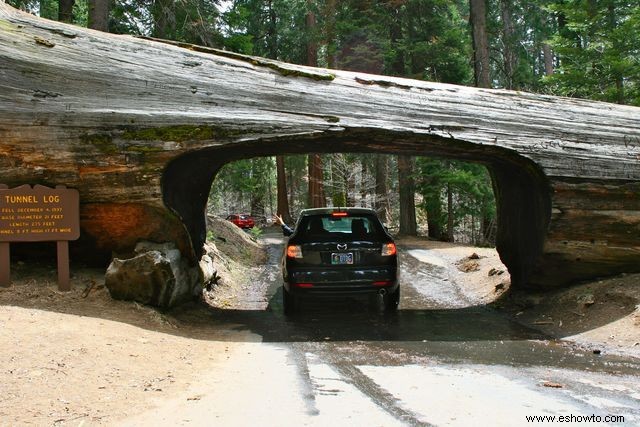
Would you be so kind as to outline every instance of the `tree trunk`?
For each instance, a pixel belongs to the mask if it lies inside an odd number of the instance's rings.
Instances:
[[[309,163],[308,164],[309,188],[309,206],[313,208],[325,207],[326,205],[323,186],[324,177],[322,160],[319,154],[312,154],[308,156]]]
[[[323,187],[323,168],[322,159],[319,154],[312,154],[308,156],[309,179],[309,206],[313,208],[322,207],[326,206]],[[307,66],[317,67],[317,44],[315,36],[316,26],[316,18],[314,13],[311,9],[313,5],[312,0],[307,0],[307,5],[308,9],[306,17],[307,45]]]
[[[344,186],[345,192],[346,206],[350,207],[355,206],[356,202],[355,201],[355,188],[354,175],[349,171],[345,171],[344,176],[343,174]]]
[[[89,0],[88,23],[88,27],[93,29],[102,31],[107,32],[109,31],[109,20],[110,0]]]
[[[616,102],[620,104],[624,104],[625,102],[624,79],[623,74],[617,69],[613,69],[613,78],[615,82],[616,92]],[[609,29],[610,31],[614,31],[617,26],[615,3],[613,1],[608,4],[607,8]],[[612,41],[614,49],[619,50],[619,41],[615,37]]]
[[[442,239],[442,231],[440,223],[440,218],[442,214],[441,200],[438,196],[437,199],[430,202],[429,204],[431,207],[427,214],[428,237],[433,239],[438,240]]]
[[[336,0],[326,0],[325,13],[326,56],[327,67],[331,69],[337,68],[336,28]]]
[[[311,9],[314,3],[310,0],[307,0],[307,9],[306,20],[307,44],[306,48],[307,58],[306,65],[317,67],[318,63],[317,56],[318,56],[317,51],[317,42],[315,33],[316,31],[316,18],[315,13]]]
[[[500,2],[502,23],[503,27],[503,52],[505,75],[505,85],[506,89],[516,89],[515,75],[517,68],[517,58],[516,49],[517,43],[512,16],[512,0],[501,0]]]
[[[472,32],[473,56],[475,83],[476,87],[488,88],[492,87],[490,75],[489,52],[489,48],[486,24],[486,13],[485,0],[469,0],[470,10],[470,23]]]
[[[550,76],[554,74],[554,68],[553,53],[551,47],[548,43],[543,43],[542,47],[543,49],[545,75]]]
[[[58,7],[58,11],[54,6],[54,4],[47,0],[39,0],[38,4],[39,6],[39,17],[54,20],[59,19],[58,13],[59,11],[59,4]]]
[[[75,0],[59,0],[58,19],[60,22],[73,23],[73,7],[75,3]]]
[[[368,152],[436,156],[485,163],[494,178],[498,220],[496,246],[511,275],[514,288],[530,287],[549,288],[595,277],[640,271],[637,231],[640,226],[640,108],[575,99],[459,86],[413,80],[311,68],[180,43],[162,42],[97,32],[21,13],[0,1],[0,142],[1,182],[13,188],[23,184],[66,185],[80,192],[81,240],[69,244],[73,258],[81,260],[93,254],[129,253],[138,241],[175,242],[194,264],[198,261],[206,235],[205,210],[215,173],[228,161],[259,156],[338,152]]]
[[[269,19],[268,28],[266,37],[268,54],[271,59],[278,59],[277,19],[277,15],[275,10],[273,6],[273,0],[268,0],[267,3]]]
[[[453,195],[450,183],[447,183],[446,190],[447,188],[447,242],[454,242],[454,212],[453,199]]]
[[[399,205],[400,213],[399,218],[400,234],[413,236],[417,235],[417,225],[415,211],[415,186],[413,176],[413,159],[411,156],[402,155],[398,156],[399,196]]]
[[[175,29],[175,5],[174,0],[153,0],[152,14],[154,27],[153,32],[154,37],[157,37],[163,39],[170,39]]]
[[[282,216],[285,223],[290,224],[292,223],[292,219],[287,194],[287,186],[286,173],[283,156],[276,156],[277,187],[277,213]]]
[[[391,74],[398,76],[405,76],[405,61],[404,50],[399,47],[402,37],[401,12],[399,8],[395,7],[389,11],[391,16],[389,29],[390,33],[390,40],[393,47],[393,55],[390,66]]]
[[[359,206],[363,207],[367,207],[367,199],[369,192],[367,178],[369,173],[366,158],[360,156],[360,202]]]
[[[375,170],[376,186],[375,209],[379,217],[384,224],[388,224],[390,221],[390,208],[388,195],[389,191],[388,179],[389,173],[388,156],[379,154],[375,156]]]

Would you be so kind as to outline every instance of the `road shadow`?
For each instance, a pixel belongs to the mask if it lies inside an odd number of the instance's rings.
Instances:
[[[400,309],[396,312],[385,312],[378,307],[372,307],[368,301],[359,299],[337,299],[303,300],[300,311],[294,315],[284,316],[282,304],[282,288],[271,297],[266,310],[243,310],[223,309],[193,304],[172,310],[170,314],[183,323],[208,325],[232,324],[261,337],[263,342],[354,341],[476,341],[519,340],[538,340],[550,338],[541,333],[512,321],[489,308],[480,306],[458,309]]]

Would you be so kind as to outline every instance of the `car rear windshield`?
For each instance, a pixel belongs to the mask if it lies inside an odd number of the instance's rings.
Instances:
[[[385,234],[379,220],[374,215],[359,215],[333,216],[329,214],[325,215],[313,215],[301,217],[297,232],[299,236],[316,238],[319,240],[379,240],[384,238]]]

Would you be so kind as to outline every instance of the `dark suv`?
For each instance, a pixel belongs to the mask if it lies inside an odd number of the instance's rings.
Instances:
[[[396,246],[392,238],[387,232],[373,210],[361,208],[319,208],[303,210],[293,232],[288,241],[283,259],[283,301],[285,313],[289,314],[298,310],[300,297],[336,296],[345,295],[370,295],[375,298],[377,294],[382,295],[385,310],[391,311],[397,309],[400,295],[396,250]]]

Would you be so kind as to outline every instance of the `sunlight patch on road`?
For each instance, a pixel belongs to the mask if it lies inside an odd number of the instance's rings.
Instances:
[[[582,407],[570,404],[560,392],[544,389],[536,390],[525,383],[498,375],[480,366],[471,368],[444,366],[424,366],[411,365],[402,367],[362,366],[358,368],[379,385],[398,398],[403,406],[409,408],[421,416],[421,421],[430,424],[459,426],[478,425],[509,426],[526,424],[525,415],[536,415],[580,413]]]
[[[316,407],[319,412],[318,417],[320,421],[324,420],[327,425],[334,423],[341,425],[348,423],[353,426],[393,426],[402,424],[373,402],[368,396],[363,393],[347,379],[343,377],[330,366],[324,363],[315,355],[311,353],[306,354],[308,364],[309,374],[313,387]]]
[[[411,249],[406,251],[407,253],[421,262],[431,264],[438,267],[446,268],[447,264],[445,260],[438,256],[433,254],[432,251],[421,249]]]

